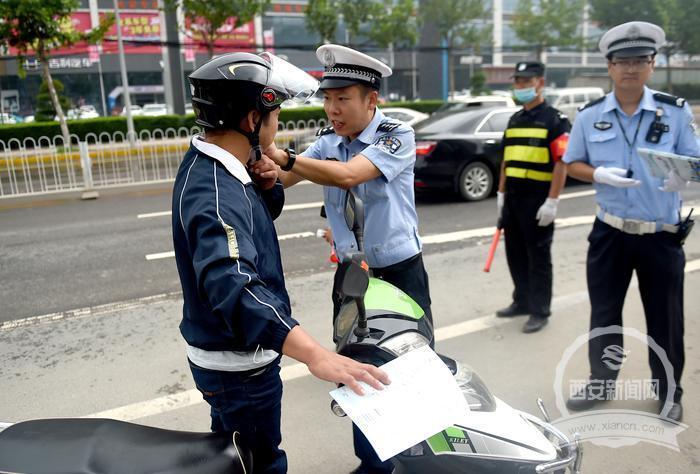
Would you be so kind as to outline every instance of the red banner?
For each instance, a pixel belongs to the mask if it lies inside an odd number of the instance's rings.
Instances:
[[[229,18],[224,25],[217,29],[214,52],[216,54],[235,51],[250,51],[254,50],[256,45],[255,36],[255,27],[253,21],[235,28],[234,27],[235,18]],[[189,19],[186,19],[186,28],[189,33],[185,39],[186,56],[192,55],[192,50],[198,53],[206,53],[207,49],[201,31],[201,22],[192,23]]]

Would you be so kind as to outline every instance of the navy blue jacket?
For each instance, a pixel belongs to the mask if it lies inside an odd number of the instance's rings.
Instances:
[[[281,348],[291,328],[298,324],[291,316],[290,302],[285,286],[278,241],[272,219],[281,213],[285,193],[280,182],[269,191],[261,191],[251,180],[244,166],[230,153],[195,137],[180,166],[174,185],[172,208],[172,223],[175,257],[183,291],[184,305],[180,331],[189,345],[209,351],[254,351],[258,346],[281,353]]]

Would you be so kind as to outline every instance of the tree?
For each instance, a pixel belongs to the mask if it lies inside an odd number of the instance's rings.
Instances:
[[[308,29],[318,33],[321,38],[322,43],[330,42],[334,40],[338,24],[338,17],[336,0],[309,0],[307,5],[305,21]]]
[[[591,8],[591,19],[599,23],[600,26],[609,28],[630,21],[644,21],[656,24],[665,29],[669,27],[669,4],[677,0],[649,0],[641,1],[619,0],[589,0]]]
[[[306,24],[309,29],[318,33],[323,43],[334,41],[341,13],[348,35],[348,47],[352,45],[361,34],[365,34],[373,44],[385,48],[397,43],[409,45],[415,44],[418,38],[418,24],[413,0],[309,0],[306,12]]]
[[[531,45],[535,46],[537,59],[542,62],[542,55],[545,49],[553,46],[564,47],[582,44],[583,39],[578,30],[583,18],[583,12],[585,5],[585,0],[539,0],[536,6],[532,0],[519,0],[513,18],[512,27],[517,37]]]
[[[53,121],[57,113],[52,100],[48,85],[46,81],[42,81],[36,99],[36,104],[35,119],[37,122],[48,121]],[[60,106],[64,111],[70,107],[70,100],[63,94],[64,86],[62,82],[58,80],[53,80],[53,87],[56,92]]]
[[[69,47],[80,42],[96,43],[102,38],[115,19],[111,16],[105,17],[95,29],[85,33],[79,32],[72,28],[71,13],[80,6],[79,0],[0,0],[0,45],[17,49],[20,68],[20,75],[24,76],[23,64],[25,56],[33,54],[39,59],[43,76],[55,111],[58,116],[65,145],[70,143],[69,132],[63,110],[58,97],[50,71],[48,61],[52,50],[63,47]]]
[[[491,91],[486,87],[486,83],[487,75],[482,71],[476,71],[470,79],[470,92],[473,96],[477,96],[487,94]]]
[[[679,49],[691,55],[700,54],[700,8],[698,8],[697,0],[676,0],[677,4],[673,17],[674,33]]]
[[[485,41],[489,33],[488,28],[484,27],[482,21],[487,13],[482,0],[424,0],[421,13],[425,20],[434,24],[443,42],[450,52],[456,46],[469,46],[474,50],[478,49],[479,45]],[[450,91],[454,90],[454,71],[452,55],[448,55],[449,85]]]
[[[418,39],[419,31],[418,19],[416,13],[413,0],[384,0],[375,14],[375,19],[371,22],[368,36],[374,43],[383,48],[390,47],[399,43],[405,46],[411,46],[415,45]]]
[[[195,40],[203,43],[206,47],[209,57],[213,57],[215,44],[221,35],[225,34],[221,29],[229,19],[233,19],[232,29],[234,29],[246,24],[253,20],[255,16],[264,13],[270,4],[270,0],[165,0],[165,8],[175,8],[179,5],[182,9],[184,16],[189,22],[189,29],[182,29],[186,35]]]

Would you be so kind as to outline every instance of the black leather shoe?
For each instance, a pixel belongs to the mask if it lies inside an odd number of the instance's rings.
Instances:
[[[576,411],[586,410],[591,408],[597,404],[608,400],[604,384],[594,384],[588,383],[566,402],[566,406],[569,410]]]
[[[666,418],[678,422],[682,421],[683,411],[682,406],[680,402],[673,402],[669,411],[666,415]],[[664,406],[664,400],[660,404],[660,415],[663,410]]]
[[[543,317],[531,315],[523,327],[522,331],[525,333],[532,333],[536,332],[540,330],[547,325],[549,317]]]
[[[515,303],[513,303],[507,307],[500,310],[496,311],[496,317],[511,317],[525,315],[529,314],[530,312],[528,309]]]

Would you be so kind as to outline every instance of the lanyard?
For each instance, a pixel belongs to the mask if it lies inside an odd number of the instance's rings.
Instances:
[[[633,138],[631,143],[626,134],[625,130],[621,122],[617,109],[614,109],[614,113],[621,130],[624,140],[629,148],[629,155],[632,156],[633,148],[637,140],[638,135],[645,110],[643,109],[641,110],[640,115]]]

